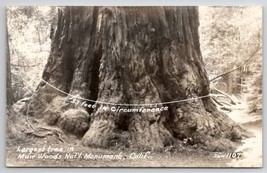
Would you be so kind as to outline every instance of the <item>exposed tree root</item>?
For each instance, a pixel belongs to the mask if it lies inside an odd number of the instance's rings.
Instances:
[[[65,143],[65,141],[62,137],[62,132],[59,131],[59,130],[48,128],[42,127],[38,127],[33,131],[24,132],[26,133],[24,134],[35,136],[33,137],[41,138],[45,138],[50,135],[52,136],[55,135],[59,140],[60,141],[64,143]]]

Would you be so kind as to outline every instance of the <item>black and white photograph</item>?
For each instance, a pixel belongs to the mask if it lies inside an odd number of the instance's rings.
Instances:
[[[7,6],[6,11],[6,122],[6,167],[185,167],[228,167],[262,168],[263,143],[262,132],[262,40],[263,28],[261,6]]]

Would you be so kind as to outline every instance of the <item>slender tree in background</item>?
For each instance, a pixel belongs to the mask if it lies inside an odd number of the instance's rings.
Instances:
[[[10,60],[10,56],[9,41],[8,30],[6,30],[6,58],[7,58],[6,61],[6,84],[7,90],[6,97],[7,105],[10,106],[14,103],[14,99],[12,89],[12,84],[11,75]]]
[[[80,107],[65,106],[64,102],[70,97],[51,87],[51,85],[65,92],[75,96],[103,102],[122,104],[145,104],[158,103],[181,100],[194,97],[207,96],[209,92],[209,84],[200,49],[198,30],[199,23],[197,7],[67,7],[59,10],[57,27],[51,47],[50,55],[43,74],[43,79],[50,84],[41,82],[33,99],[30,111],[35,117],[44,118],[49,125],[56,125],[62,128],[65,132],[74,134],[80,137],[84,145],[105,147],[118,144],[136,147],[147,147],[155,149],[159,149],[169,145],[173,145],[177,141],[191,138],[194,144],[203,146],[210,150],[221,150],[231,148],[235,142],[241,139],[241,128],[234,123],[226,114],[219,112],[209,97],[188,101],[157,106],[168,106],[168,111],[148,113],[129,113],[106,111],[98,108],[93,110]]]

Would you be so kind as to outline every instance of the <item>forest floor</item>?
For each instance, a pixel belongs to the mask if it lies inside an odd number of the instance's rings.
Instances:
[[[261,167],[262,165],[262,149],[263,145],[262,130],[262,115],[253,114],[249,114],[248,106],[246,101],[244,100],[245,101],[241,102],[244,109],[232,111],[229,115],[234,121],[241,124],[243,128],[245,128],[248,132],[252,133],[252,137],[243,140],[243,145],[242,145],[235,151],[242,151],[242,158],[233,160],[227,165],[231,166],[240,167]]]
[[[252,137],[242,140],[243,144],[235,152],[242,152],[241,158],[215,157],[216,153],[188,147],[183,147],[178,151],[174,152],[170,150],[162,152],[151,152],[144,156],[147,150],[139,151],[130,148],[124,149],[119,148],[111,149],[105,149],[85,147],[79,143],[80,140],[69,135],[67,142],[64,143],[59,141],[55,135],[42,138],[38,138],[30,136],[23,140],[11,139],[7,139],[6,160],[6,165],[9,167],[260,167],[262,164],[262,136],[261,115],[255,116],[257,115],[251,116],[248,112],[246,102],[242,101],[240,106],[238,107],[242,109],[236,109],[229,113],[228,114],[233,120],[240,124],[250,132],[253,133]],[[83,155],[88,154],[101,156],[102,155],[122,155],[122,157],[117,159],[103,158],[96,158],[98,159],[80,157],[76,156],[81,153]],[[36,148],[40,149],[45,146],[46,155],[50,158],[39,158],[39,154],[38,151],[29,155],[30,149]],[[49,144],[51,149],[58,150],[47,152]],[[28,151],[23,152],[22,148],[28,148]],[[69,157],[71,154],[73,158]],[[25,154],[24,156],[19,154]],[[224,153],[219,153],[223,155]]]

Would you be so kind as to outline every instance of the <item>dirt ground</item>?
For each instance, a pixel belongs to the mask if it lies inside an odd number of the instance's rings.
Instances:
[[[247,103],[243,100],[241,107],[245,108],[244,109],[232,111],[229,115],[234,121],[241,124],[243,128],[245,128],[248,132],[252,133],[252,137],[243,140],[243,145],[242,145],[235,150],[238,151],[242,151],[243,158],[232,160],[230,163],[226,164],[230,166],[241,167],[262,167],[262,154],[263,148],[262,127],[262,115],[247,113],[249,112]]]
[[[119,147],[110,149],[84,147],[79,142],[80,140],[72,136],[68,136],[67,142],[62,142],[54,135],[49,135],[44,138],[38,138],[30,135],[22,140],[14,139],[7,139],[6,152],[6,166],[11,167],[262,167],[262,135],[261,116],[252,116],[248,114],[246,109],[237,109],[228,114],[235,121],[239,123],[250,132],[253,134],[251,138],[244,139],[241,146],[234,152],[242,152],[242,156],[240,158],[218,157],[219,156],[226,156],[228,153],[220,153],[204,151],[198,148],[183,146],[179,149],[166,148],[165,151],[157,152],[146,150],[142,150],[136,151],[136,149],[130,148],[121,148]],[[24,148],[44,148],[44,151],[35,151],[31,153]],[[104,155],[112,156],[117,155],[122,156],[117,158],[105,157],[100,157]],[[54,151],[47,152],[49,145]],[[45,153],[51,157],[45,157],[42,153]],[[247,105],[241,105],[241,107],[247,107]],[[27,158],[29,155],[33,157]],[[98,157],[100,158],[94,158],[93,156]]]

